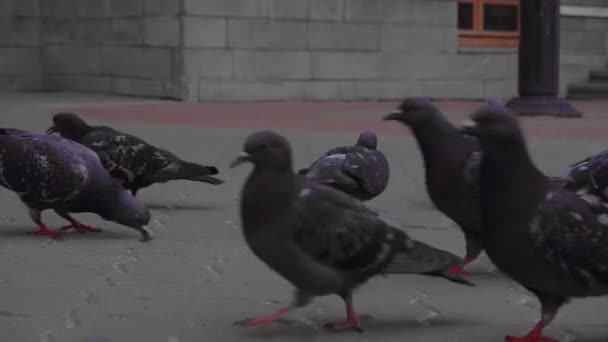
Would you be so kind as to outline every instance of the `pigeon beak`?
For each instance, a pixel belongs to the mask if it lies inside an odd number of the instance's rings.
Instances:
[[[475,121],[471,120],[465,120],[461,125],[461,132],[468,135],[475,136],[476,130],[477,132],[478,125]]]
[[[402,115],[402,111],[398,110],[399,111],[394,111],[388,114],[383,117],[383,120],[387,121],[392,120],[399,120],[400,116]]]
[[[51,126],[48,130],[47,128],[46,134],[52,134],[56,132],[57,132],[57,130],[55,126]]]
[[[245,162],[249,162],[251,161],[251,157],[248,153],[244,152],[243,152],[233,160],[230,165],[230,168],[234,168],[241,164]]]

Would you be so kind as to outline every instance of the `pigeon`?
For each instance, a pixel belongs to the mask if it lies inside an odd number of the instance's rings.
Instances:
[[[572,164],[570,166],[561,176],[565,181],[565,188],[575,191],[577,191],[585,187],[591,187],[600,192],[602,198],[608,198],[608,191],[605,193],[601,191],[608,186],[608,149],[599,153]]]
[[[96,153],[84,146],[70,140],[55,136],[28,132],[10,128],[0,128],[0,185],[17,193],[21,200],[29,209],[30,218],[40,227],[34,235],[44,235],[54,238],[61,237],[61,233],[53,232],[42,222],[41,213],[47,209],[53,209],[58,215],[72,224],[61,230],[74,229],[80,232],[98,232],[102,230],[84,225],[71,217],[69,213],[91,212],[97,214],[103,218],[132,228],[140,232],[143,242],[152,238],[145,226],[150,222],[150,214],[147,208],[122,187],[118,181],[110,176],[101,163]]]
[[[608,293],[608,202],[600,194],[606,187],[600,189],[585,186],[575,191],[564,188],[561,184],[550,181],[535,165],[531,158],[520,126],[515,114],[505,108],[483,107],[472,115],[472,121],[464,126],[463,132],[479,138],[483,153],[480,171],[480,190],[482,223],[481,238],[482,244],[491,261],[505,274],[536,295],[541,302],[542,318],[529,333],[522,337],[507,336],[507,341],[515,342],[557,341],[543,335],[543,330],[555,317],[560,307],[572,298],[604,295]]]
[[[135,136],[123,133],[106,126],[90,126],[75,113],[58,113],[53,116],[54,125],[47,130],[47,134],[58,133],[63,137],[77,142],[86,146],[97,152],[104,165],[111,175],[123,181],[123,186],[135,196],[139,190],[156,183],[162,183],[174,180],[186,180],[210,183],[216,185],[221,184],[225,181],[211,176],[219,173],[217,168],[213,166],[205,166],[182,160],[169,151],[158,148]]]
[[[245,162],[251,162],[254,166],[241,192],[240,213],[245,240],[252,252],[268,266],[292,284],[296,288],[293,305],[281,309],[269,316],[241,322],[245,325],[259,325],[273,322],[292,309],[306,305],[316,296],[337,294],[345,301],[347,318],[344,322],[329,323],[327,327],[336,330],[351,328],[360,331],[359,321],[353,306],[353,290],[373,276],[402,273],[414,273],[445,278],[456,283],[474,285],[458,275],[450,273],[447,269],[462,262],[461,258],[412,239],[387,218],[370,209],[354,197],[293,172],[290,144],[284,137],[272,131],[260,131],[252,134],[246,139],[243,153],[229,166],[234,167]]]
[[[363,201],[370,200],[379,195],[386,189],[389,178],[389,166],[388,161],[384,154],[377,150],[377,136],[372,132],[363,132],[359,135],[356,145],[333,148],[324,154],[307,169],[302,169],[297,173],[342,191]]]
[[[481,160],[481,151],[478,141],[474,138],[463,134],[443,116],[439,110],[428,98],[420,97],[412,97],[404,100],[398,110],[385,116],[383,120],[392,120],[400,122],[406,125],[413,131],[424,161],[426,186],[430,199],[437,209],[456,223],[463,230],[466,246],[466,254],[463,264],[450,269],[455,273],[468,275],[472,273],[464,270],[464,266],[477,258],[483,250],[479,240],[481,225],[481,218],[479,208],[479,168]]]

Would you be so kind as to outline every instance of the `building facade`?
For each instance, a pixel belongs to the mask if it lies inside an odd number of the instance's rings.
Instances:
[[[292,100],[359,100],[392,99],[416,95],[453,99],[509,98],[517,93],[517,47],[519,36],[518,8],[520,0],[0,0],[0,90],[33,90],[94,92],[199,101]],[[561,0],[561,95],[567,95],[569,84],[572,95],[585,90],[597,91],[608,56],[608,0]],[[588,85],[590,70],[595,79]]]

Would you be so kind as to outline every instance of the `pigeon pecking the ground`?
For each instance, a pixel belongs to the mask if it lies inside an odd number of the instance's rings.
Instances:
[[[522,131],[515,115],[505,108],[483,107],[472,115],[472,122],[464,126],[463,131],[478,138],[483,151],[480,194],[483,229],[481,233],[481,241],[488,256],[501,271],[535,294],[541,302],[542,310],[541,320],[525,337],[507,337],[507,341],[518,342],[557,341],[543,335],[543,330],[554,318],[559,308],[571,298],[603,295],[608,293],[608,203],[601,197],[601,189],[584,187],[575,192],[563,188],[561,184],[549,180],[534,164],[530,157]]]
[[[150,214],[147,208],[129,193],[113,178],[107,172],[94,152],[84,146],[64,138],[22,131],[8,128],[0,130],[0,185],[17,193],[28,208],[32,219],[39,227],[35,235],[46,235],[54,238],[61,237],[60,233],[53,232],[42,222],[41,213],[47,209],[53,209],[57,214],[72,224],[61,230],[72,228],[80,232],[98,232],[102,230],[84,225],[71,217],[69,213],[91,212],[97,214],[106,220],[113,221],[132,228],[140,232],[144,241],[151,238],[145,227],[150,222]]]
[[[358,319],[353,307],[352,294],[354,289],[377,274],[412,273],[442,277],[457,283],[473,285],[458,275],[449,272],[448,268],[462,262],[461,258],[412,239],[404,232],[356,199],[340,191],[294,173],[290,146],[285,138],[271,131],[262,131],[251,134],[245,141],[243,154],[232,163],[231,168],[246,161],[255,165],[242,190],[240,206],[244,237],[252,252],[272,269],[296,287],[295,300],[291,306],[281,309],[269,316],[247,321],[242,324],[249,325],[267,324],[277,320],[292,308],[304,306],[315,296],[337,294],[345,301],[347,317],[346,321],[328,324],[327,327],[337,330],[352,328],[360,331]]]
[[[404,100],[398,110],[385,116],[383,120],[392,120],[400,122],[406,125],[412,130],[422,154],[425,168],[425,179],[427,191],[431,200],[438,210],[455,222],[460,227],[464,234],[466,245],[466,255],[463,264],[450,269],[453,273],[471,274],[464,270],[464,266],[477,258],[483,250],[479,240],[481,221],[479,209],[479,167],[481,159],[481,149],[476,139],[463,134],[443,116],[439,110],[428,98],[420,97],[412,97]]]
[[[389,166],[388,161],[384,154],[377,150],[377,136],[372,132],[363,132],[359,135],[356,145],[340,147],[329,150],[313,163],[309,168],[300,170],[298,173],[321,183],[335,188],[364,201],[370,200],[379,195],[386,189],[389,178]]]
[[[218,174],[218,169],[213,166],[205,166],[182,160],[170,152],[156,147],[135,136],[123,133],[106,126],[90,126],[75,113],[58,113],[53,116],[54,125],[47,130],[48,134],[56,132],[65,138],[75,141],[88,147],[97,152],[102,162],[111,175],[121,180],[125,188],[131,191],[134,196],[137,194],[138,190],[156,183],[162,183],[174,180],[186,180],[210,183],[216,185],[225,182],[212,176]]]

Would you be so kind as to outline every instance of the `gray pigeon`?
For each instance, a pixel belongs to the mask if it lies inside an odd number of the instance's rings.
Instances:
[[[356,199],[339,191],[294,173],[290,146],[285,138],[271,131],[261,131],[250,135],[246,140],[243,154],[232,163],[231,168],[248,161],[255,165],[243,188],[240,205],[244,237],[249,247],[257,257],[295,286],[296,290],[295,299],[290,307],[284,308],[267,317],[246,321],[246,325],[266,324],[275,321],[292,308],[304,306],[315,296],[337,294],[346,302],[347,319],[343,322],[329,324],[328,327],[338,330],[352,328],[360,330],[358,319],[352,304],[352,291],[375,275],[397,273],[413,273],[443,277],[458,283],[473,285],[462,278],[447,271],[449,267],[463,262],[459,257],[410,238],[407,234]]]
[[[543,335],[543,329],[551,323],[560,307],[571,298],[603,295],[608,293],[608,203],[600,194],[608,188],[583,187],[574,191],[564,189],[561,184],[550,181],[534,164],[529,154],[523,134],[515,115],[506,108],[483,107],[471,117],[473,121],[463,128],[465,132],[479,138],[483,152],[481,168],[481,208],[483,227],[481,234],[482,244],[489,257],[500,270],[536,295],[542,304],[542,316],[538,324],[524,337],[507,337],[507,341],[520,342],[545,341],[557,341]]]
[[[321,183],[335,188],[364,201],[370,200],[379,195],[386,189],[389,178],[389,166],[388,161],[383,153],[377,150],[377,136],[372,132],[364,132],[359,135],[356,145],[352,146],[337,147],[326,152],[308,168],[300,170],[298,173]]]
[[[90,126],[76,114],[70,113],[58,113],[53,116],[54,125],[47,130],[48,135],[57,131],[62,137],[75,141],[88,147],[97,152],[103,164],[107,168],[111,175],[121,180],[125,188],[131,191],[134,196],[137,194],[138,190],[156,183],[162,183],[174,180],[186,180],[210,183],[216,185],[224,182],[212,176],[218,174],[218,169],[213,166],[205,166],[181,160],[170,152],[156,147],[135,136],[119,132],[109,127],[103,126]]]
[[[424,160],[426,188],[430,198],[436,208],[456,223],[460,227],[464,234],[466,245],[466,254],[463,265],[459,265],[450,270],[455,273],[471,274],[462,267],[478,257],[483,250],[479,240],[481,221],[479,210],[479,167],[481,159],[481,152],[479,144],[475,138],[464,135],[444,117],[437,107],[428,98],[420,97],[412,97],[404,100],[398,110],[385,116],[383,120],[392,120],[400,122],[410,127],[416,139]]]
[[[144,226],[148,224],[150,217],[148,209],[124,189],[117,180],[113,179],[104,168],[96,154],[91,150],[75,142],[58,137],[33,133],[8,128],[0,130],[0,185],[17,193],[29,210],[31,218],[39,227],[35,235],[45,235],[55,238],[62,236],[50,230],[41,220],[41,212],[47,209],[52,209],[60,216],[72,224],[64,229],[72,228],[82,232],[90,231],[97,232],[102,230],[84,225],[71,217],[69,213],[89,212],[98,214],[104,219],[130,227],[140,232],[144,241],[150,239],[150,235]]]

